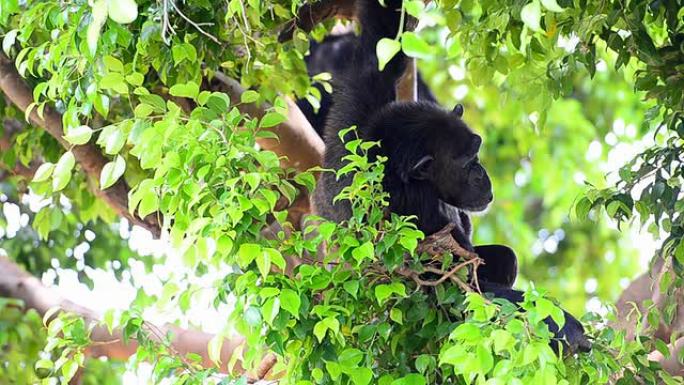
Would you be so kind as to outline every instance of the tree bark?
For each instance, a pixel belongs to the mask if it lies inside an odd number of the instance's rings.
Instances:
[[[309,33],[315,26],[321,22],[331,18],[348,19],[353,19],[355,14],[355,0],[321,0],[311,3],[305,4],[298,10],[296,18],[285,24],[280,33],[278,38],[281,43],[291,40],[293,38],[295,30],[299,29]]]
[[[660,288],[658,283],[661,276],[670,266],[657,256],[655,261],[649,271],[644,273],[632,281],[620,296],[616,304],[616,321],[609,326],[619,329],[626,330],[628,340],[636,337],[637,325],[640,321],[643,329],[654,338],[658,338],[664,341],[669,341],[672,334],[684,332],[684,298],[679,295],[677,312],[671,324],[649,325],[646,317],[648,310],[643,304],[645,300],[652,300],[654,305],[660,310],[664,309],[664,298],[660,292]],[[649,355],[649,360],[659,362],[667,372],[673,375],[684,375],[684,365],[678,359],[679,353],[684,347],[684,336],[668,346],[670,350],[670,356],[666,357],[656,350]]]
[[[679,354],[684,348],[684,337],[677,339],[673,344],[668,345],[669,349],[669,357],[665,357],[661,352],[655,351],[648,355],[649,360],[659,362],[666,371],[671,374],[677,376],[684,376],[684,365],[679,360]]]
[[[283,163],[283,167],[293,167],[300,171],[305,171],[313,167],[320,166],[325,146],[323,142],[294,101],[286,97],[288,108],[288,116],[286,121],[279,125],[268,129],[278,136],[278,140],[261,138],[257,140],[261,148],[272,151],[280,156],[286,157]],[[214,88],[229,95],[232,100],[239,100],[245,90],[238,81],[229,77],[222,73],[217,72],[214,77],[221,83]],[[238,109],[243,113],[256,118],[261,118],[271,106],[267,102],[260,105],[252,103],[238,105]]]
[[[417,71],[416,60],[413,58],[407,58],[407,65],[404,73],[400,79],[396,87],[396,97],[397,101],[418,101],[417,80]]]

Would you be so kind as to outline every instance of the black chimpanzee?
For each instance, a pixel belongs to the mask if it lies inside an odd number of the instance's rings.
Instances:
[[[330,73],[334,80],[343,75],[349,65],[358,39],[354,33],[348,33],[326,36],[321,43],[312,40],[310,47],[310,53],[305,59],[309,75],[313,76],[325,72]],[[319,135],[323,137],[325,122],[332,103],[332,96],[324,90],[321,85],[315,85],[321,94],[320,107],[316,112],[307,99],[298,99],[297,104]],[[417,86],[418,99],[437,103],[435,98],[430,90],[418,72]]]
[[[448,224],[456,225],[451,235],[464,247],[475,251],[486,262],[477,272],[483,291],[518,303],[523,301],[522,292],[511,289],[517,273],[515,253],[507,246],[493,245],[473,247],[470,240],[471,224],[467,212],[483,211],[493,199],[491,182],[487,173],[477,157],[482,141],[462,120],[463,107],[458,105],[451,111],[445,110],[436,103],[422,81],[422,100],[415,102],[395,102],[395,85],[406,67],[406,57],[400,52],[379,72],[375,50],[377,42],[384,37],[393,38],[399,29],[401,0],[386,0],[387,7],[383,7],[377,0],[358,0],[357,5],[357,17],[363,31],[358,38],[351,35],[339,38],[345,53],[339,56],[339,63],[325,69],[335,74],[332,104],[325,103],[327,110],[319,113],[325,121],[324,137],[326,148],[323,164],[324,168],[339,169],[344,165],[343,157],[348,154],[338,134],[340,130],[356,125],[359,138],[368,141],[380,141],[381,147],[372,156],[382,155],[388,158],[383,186],[390,195],[389,210],[398,215],[416,215],[418,228],[426,234],[437,232]],[[351,183],[351,174],[338,179],[331,173],[323,173],[314,194],[314,204],[318,215],[339,222],[348,219],[352,212],[348,201],[333,202],[333,198]],[[572,350],[586,351],[591,347],[578,320],[566,313],[566,323],[561,330],[548,318],[547,323],[557,336],[564,339]],[[312,118],[314,126],[322,123]]]

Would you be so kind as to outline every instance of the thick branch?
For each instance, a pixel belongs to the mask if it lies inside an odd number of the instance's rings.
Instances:
[[[399,101],[418,101],[417,80],[417,73],[416,60],[413,58],[407,58],[407,65],[404,73],[400,79],[396,87],[396,99]]]
[[[272,151],[279,155],[287,158],[283,165],[287,167],[293,167],[300,171],[304,171],[321,164],[324,148],[323,142],[296,104],[288,97],[288,119],[283,123],[269,129],[278,136],[279,140],[267,139],[259,139],[258,143],[264,149]],[[240,100],[240,96],[246,91],[239,82],[217,71],[215,78],[221,83],[217,88],[226,93],[234,100]],[[241,112],[253,117],[260,118],[270,106],[265,103],[259,106],[253,103],[248,104],[242,104],[238,106]]]
[[[666,371],[671,374],[677,376],[684,376],[684,365],[679,360],[679,354],[684,348],[684,337],[677,339],[673,344],[669,344],[669,357],[665,357],[661,352],[655,351],[649,354],[648,359],[651,361],[659,362]]]
[[[88,323],[100,321],[100,315],[92,310],[76,304],[64,298],[42,285],[40,281],[23,270],[5,256],[0,254],[0,296],[15,298],[22,300],[27,308],[35,309],[39,314],[43,315],[51,308],[58,307],[67,312],[74,313],[84,318]],[[207,347],[213,335],[197,331],[183,329],[173,325],[165,325],[158,327],[152,327],[162,336],[169,333],[173,336],[171,340],[171,346],[178,354],[197,353],[203,358],[202,364],[206,367],[213,367],[214,363],[209,359]],[[110,334],[106,327],[99,325],[92,330],[91,339],[95,344],[88,349],[88,353],[94,357],[105,356],[114,359],[126,360],[132,355],[136,353],[137,343],[133,340],[124,345],[121,330],[115,330]],[[240,337],[224,340],[220,355],[222,364],[220,370],[226,373],[228,364],[235,350],[245,341]],[[268,356],[252,376],[253,379],[262,379],[274,364],[273,356]],[[238,361],[234,369],[234,374],[242,374],[244,370]]]
[[[649,325],[647,315],[648,309],[642,304],[647,300],[652,300],[654,305],[663,312],[665,305],[665,298],[660,292],[659,281],[662,276],[671,266],[664,262],[662,258],[658,257],[650,270],[633,280],[623,292],[616,303],[616,320],[611,326],[615,328],[625,330],[629,339],[635,338],[637,325],[640,321],[642,327],[654,337],[668,342],[672,333],[680,333],[684,331],[684,304],[679,296],[677,313],[671,324]],[[648,355],[650,360],[659,362],[667,372],[673,375],[684,375],[684,365],[678,361],[678,354],[684,347],[684,338],[680,338],[673,344],[669,346],[670,352],[670,357],[666,358],[657,350]]]
[[[34,109],[28,117],[34,124],[43,128],[66,148],[70,148],[76,160],[81,166],[86,174],[94,180],[99,180],[100,174],[104,166],[108,161],[94,145],[90,143],[85,145],[72,147],[63,137],[64,133],[61,114],[50,107],[46,107],[42,119]],[[17,71],[13,62],[0,52],[0,89],[15,106],[24,112],[34,100],[31,89]],[[128,212],[128,194],[129,188],[123,180],[119,180],[117,183],[105,190],[94,188],[94,194],[106,202],[121,216],[126,218],[132,223],[143,227],[152,232],[155,236],[159,236],[161,228],[155,216],[151,215],[143,220]]]
[[[649,309],[643,307],[643,302],[647,300],[652,300],[654,305],[660,310],[664,311],[667,299],[660,291],[659,281],[664,273],[670,274],[672,268],[670,264],[664,262],[662,258],[658,258],[653,265],[650,271],[643,274],[630,283],[630,285],[625,289],[616,303],[617,315],[617,321],[613,326],[627,331],[627,336],[633,339],[638,321],[642,322],[643,327],[650,327],[653,336],[662,340],[669,340],[670,336],[673,332],[684,332],[684,302],[681,295],[676,295],[678,302],[677,314],[675,314],[674,321],[668,324],[661,323],[660,325],[648,325],[648,320],[645,314]],[[642,319],[638,319],[639,315],[634,310],[634,303],[642,315]]]
[[[355,8],[355,0],[322,0],[315,2],[306,4],[301,7],[298,11],[297,17],[286,24],[279,35],[279,42],[282,43],[291,40],[294,35],[295,30],[299,29],[309,33],[319,23],[331,18],[350,19],[354,18]]]
[[[639,321],[638,314],[634,309],[635,304],[638,312],[643,314],[644,310],[642,303],[646,300],[651,298],[652,292],[652,280],[648,272],[641,275],[631,282],[628,286],[622,293],[616,303],[616,322],[610,326],[627,331],[627,338],[632,339],[635,335],[637,322]]]

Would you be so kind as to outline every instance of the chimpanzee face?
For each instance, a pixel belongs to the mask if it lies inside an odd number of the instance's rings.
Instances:
[[[461,119],[462,109],[459,104],[453,111],[448,122],[444,122],[445,127],[431,127],[432,134],[426,137],[425,149],[428,153],[422,156],[413,166],[411,173],[413,178],[430,182],[438,192],[441,200],[448,204],[467,211],[483,211],[493,199],[491,181],[486,171],[479,161],[478,154],[482,141],[480,136],[473,133]]]

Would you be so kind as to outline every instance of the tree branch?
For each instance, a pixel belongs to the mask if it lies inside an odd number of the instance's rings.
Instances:
[[[396,97],[397,101],[418,101],[417,80],[417,71],[416,60],[413,58],[407,58],[407,65],[405,71],[399,80],[396,86]]]
[[[85,319],[86,323],[99,322],[100,315],[92,310],[74,303],[60,296],[45,286],[36,278],[26,272],[4,255],[0,255],[0,296],[15,298],[23,301],[26,307],[34,309],[42,316],[51,308],[58,307],[63,311],[77,314]],[[196,353],[202,357],[202,365],[208,368],[214,367],[214,363],[209,359],[207,345],[214,335],[198,331],[184,329],[168,324],[163,326],[152,326],[162,337],[170,333],[172,335],[171,346],[176,352],[184,356],[189,353]],[[88,348],[87,353],[94,357],[105,356],[114,359],[125,360],[136,353],[137,345],[136,341],[132,340],[127,344],[123,344],[123,336],[121,330],[113,330],[110,335],[106,327],[99,325],[92,330],[91,337],[93,345]],[[220,356],[222,364],[219,369],[223,372],[227,372],[227,365],[235,351],[245,340],[241,337],[235,337],[224,341]],[[275,362],[274,356],[269,355],[262,362],[254,373],[247,376],[253,380],[263,379]],[[238,375],[245,373],[239,359],[233,369],[233,374]]]
[[[659,281],[662,276],[669,268],[668,264],[660,257],[656,257],[657,259],[649,271],[644,273],[632,281],[622,293],[616,303],[616,321],[609,326],[627,331],[627,339],[634,339],[637,332],[637,325],[641,322],[642,328],[651,333],[653,337],[668,342],[672,334],[684,332],[684,302],[679,295],[677,314],[674,316],[674,321],[670,324],[648,325],[647,308],[643,306],[644,301],[651,300],[660,311],[664,311],[665,299],[660,292]],[[673,375],[684,375],[684,364],[678,361],[678,354],[684,347],[684,336],[669,346],[670,354],[667,358],[659,352],[655,351],[649,354],[649,360],[659,362],[667,372]]]
[[[684,376],[684,365],[679,360],[679,354],[684,348],[684,337],[681,337],[672,344],[669,345],[669,357],[666,357],[658,351],[654,351],[648,355],[648,360],[659,362],[663,368],[665,370],[669,373],[676,376]]]
[[[100,174],[104,166],[108,161],[97,148],[96,146],[90,143],[80,146],[72,146],[63,138],[64,132],[61,114],[50,107],[45,107],[42,119],[34,109],[29,116],[30,121],[42,128],[60,142],[64,148],[71,150],[76,160],[88,176],[94,180],[99,180]],[[155,215],[151,215],[142,220],[128,211],[128,195],[129,189],[124,180],[120,180],[112,186],[104,190],[94,187],[94,194],[103,200],[121,216],[127,218],[131,223],[145,228],[158,237],[161,230],[160,226]],[[24,112],[34,100],[31,89],[17,71],[13,62],[0,52],[0,89],[14,105]]]
[[[349,19],[353,19],[355,14],[355,0],[322,0],[316,2],[305,4],[299,9],[296,18],[286,23],[284,27],[282,28],[278,38],[279,42],[283,43],[292,39],[294,35],[295,30],[299,29],[309,33],[319,23],[332,18]]]
[[[283,165],[287,167],[293,167],[300,171],[304,171],[321,164],[325,145],[294,101],[287,97],[288,111],[288,118],[284,123],[268,129],[278,135],[279,140],[261,138],[257,140],[261,148],[272,151],[279,155],[287,158]],[[230,96],[232,100],[240,100],[240,96],[246,91],[237,81],[218,71],[214,77],[220,84],[214,84],[212,88],[224,92]],[[259,106],[254,103],[238,104],[238,109],[249,116],[258,118],[262,117],[271,106],[266,103]]]

